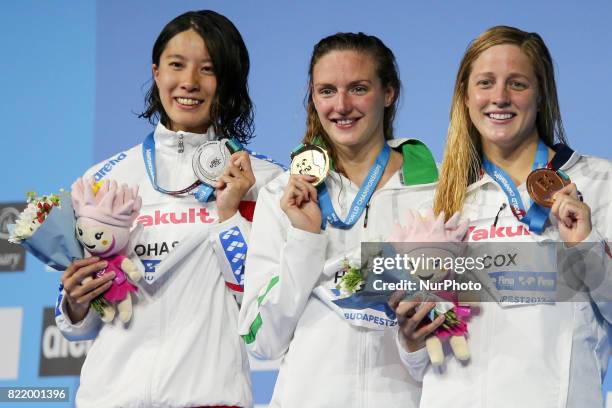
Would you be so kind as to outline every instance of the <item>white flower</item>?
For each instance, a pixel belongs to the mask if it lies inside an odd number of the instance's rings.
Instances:
[[[36,215],[37,211],[36,207],[34,203],[29,203],[25,209],[21,212],[15,222],[15,226],[13,231],[9,238],[9,242],[14,243],[19,243],[24,240],[30,237],[33,233],[38,227],[38,224],[36,220]]]
[[[350,288],[345,279],[341,279],[341,280],[337,288],[341,291],[340,296],[337,298],[341,299],[352,296],[353,294],[357,292],[364,286],[365,282],[366,281],[362,281],[358,283],[355,287],[351,287]]]
[[[18,244],[31,237],[40,226],[37,215],[40,209],[36,206],[40,203],[44,204],[47,203],[52,207],[57,204],[51,199],[57,196],[49,196],[37,197],[37,198],[30,196],[28,200],[28,204],[24,210],[19,215],[15,222],[14,229],[9,237],[8,241],[12,243]],[[46,217],[46,212],[43,216]]]

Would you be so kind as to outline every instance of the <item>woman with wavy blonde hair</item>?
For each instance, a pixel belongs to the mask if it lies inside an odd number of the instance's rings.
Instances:
[[[470,319],[468,341],[471,357],[468,362],[460,362],[447,352],[441,367],[429,365],[426,350],[400,350],[400,355],[414,377],[423,381],[421,407],[587,407],[603,406],[601,384],[606,372],[610,350],[608,330],[612,317],[612,288],[610,252],[607,243],[612,235],[612,206],[610,202],[612,165],[609,160],[578,154],[567,146],[559,109],[552,58],[540,35],[505,26],[496,26],[485,31],[470,44],[461,62],[455,83],[446,148],[434,208],[448,217],[458,211],[471,222],[466,242],[503,243],[487,248],[495,264],[484,262],[482,270],[475,270],[472,277],[483,283],[479,312]],[[580,280],[569,281],[565,269],[580,267]],[[579,262],[562,263],[558,254],[576,256]]]
[[[496,26],[484,32],[472,42],[464,55],[457,74],[451,106],[448,136],[434,208],[436,212],[444,211],[448,217],[461,209],[465,197],[467,186],[479,178],[481,171],[481,163],[482,147],[479,133],[470,118],[468,107],[466,103],[468,81],[471,73],[473,64],[483,52],[492,47],[504,44],[518,46],[531,62],[538,84],[538,94],[547,96],[539,98],[536,125],[539,137],[551,148],[556,141],[567,144],[558,102],[552,57],[541,37],[536,33],[530,33],[506,26]]]

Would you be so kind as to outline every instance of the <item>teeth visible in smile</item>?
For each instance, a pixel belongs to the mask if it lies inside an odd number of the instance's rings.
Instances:
[[[177,97],[176,99],[180,104],[187,105],[197,105],[201,103],[202,103],[202,101],[194,99],[189,98],[185,98]]]
[[[514,115],[510,113],[491,113],[487,115],[493,119],[499,120],[503,120],[512,118]]]
[[[353,123],[355,121],[352,119],[344,119],[340,120],[336,120],[337,124],[342,125],[349,125]]]

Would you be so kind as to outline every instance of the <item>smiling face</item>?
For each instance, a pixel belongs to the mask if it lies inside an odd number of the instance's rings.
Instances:
[[[83,246],[85,250],[94,256],[99,256],[108,257],[121,251],[127,244],[129,237],[129,230],[126,228],[117,227],[106,225],[94,220],[83,217],[78,217],[76,224],[76,236],[78,240]]]
[[[383,127],[384,109],[393,103],[394,91],[391,87],[384,89],[376,72],[376,63],[370,55],[354,51],[343,50],[329,52],[320,58],[314,66],[312,76],[312,98],[321,125],[331,140],[336,146],[354,149],[368,144],[377,139],[384,140]]]
[[[159,91],[160,100],[166,113],[170,120],[169,126],[172,131],[184,131],[196,133],[205,133],[211,122],[210,116],[211,106],[215,98],[217,83],[213,65],[204,41],[200,35],[192,29],[180,33],[170,39],[160,57],[159,65],[153,63],[153,76]]]
[[[479,132],[484,150],[489,143],[504,148],[520,146],[523,142],[538,137],[536,122],[538,110],[538,82],[532,65],[526,54],[522,52],[520,48],[514,45],[505,44],[491,47],[481,53],[479,57],[473,63],[467,86],[466,103],[471,121]]]

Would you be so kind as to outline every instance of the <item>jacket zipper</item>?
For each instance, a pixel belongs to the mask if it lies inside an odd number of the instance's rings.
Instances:
[[[178,147],[178,153],[183,153],[184,151],[183,135],[181,134],[179,134]]]
[[[368,406],[367,397],[368,394],[366,390],[366,379],[367,355],[368,343],[367,332],[359,330],[358,333],[360,339],[359,356],[360,356],[359,365],[358,381],[359,397],[358,406],[362,408]],[[375,191],[366,204],[364,220],[364,224],[360,234],[361,240],[365,234],[365,230],[367,226],[368,212],[371,200],[376,192]]]
[[[153,406],[153,390],[152,390],[156,372],[157,372],[159,363],[157,358],[151,358],[152,362],[149,368],[149,372],[147,374],[147,381],[145,387],[145,397],[144,406],[147,407]],[[159,355],[162,348],[165,332],[165,328],[164,301],[163,297],[158,300],[159,305],[158,316],[159,329],[157,342],[151,342],[151,348],[155,351],[155,355]]]

